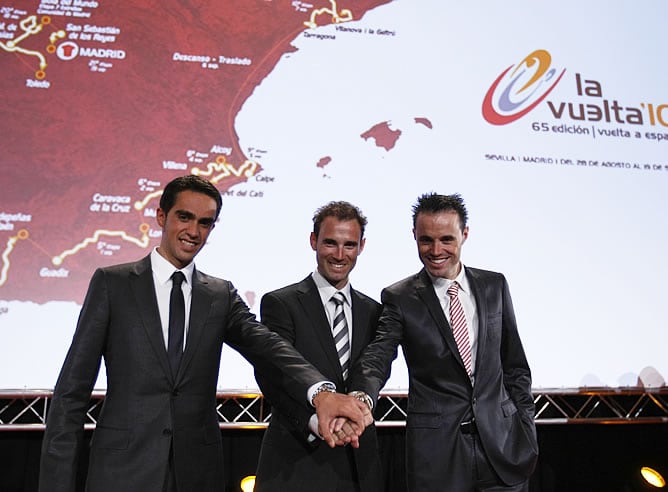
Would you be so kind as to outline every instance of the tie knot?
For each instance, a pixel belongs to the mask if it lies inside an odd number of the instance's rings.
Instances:
[[[176,271],[172,274],[171,279],[172,277],[173,286],[180,286],[185,279],[185,277],[183,273],[179,271]]]
[[[457,296],[458,292],[459,286],[458,282],[455,281],[448,287],[447,292],[450,297],[454,297]]]
[[[331,299],[337,306],[341,306],[345,301],[345,297],[343,293],[339,291],[333,295]]]

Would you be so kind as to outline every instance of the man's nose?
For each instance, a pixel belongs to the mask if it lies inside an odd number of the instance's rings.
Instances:
[[[186,230],[187,234],[188,234],[193,237],[198,237],[200,233],[200,228],[198,222],[194,220],[190,220],[192,221],[188,221],[188,224]]]

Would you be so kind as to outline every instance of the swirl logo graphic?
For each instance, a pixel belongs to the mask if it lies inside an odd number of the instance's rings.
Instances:
[[[560,81],[566,70],[564,68],[557,76],[557,69],[551,67],[551,55],[546,50],[536,50],[524,58],[520,63],[511,66],[501,73],[488,90],[483,102],[482,109],[483,116],[487,122],[496,125],[504,125],[512,122],[524,116],[541,103]]]

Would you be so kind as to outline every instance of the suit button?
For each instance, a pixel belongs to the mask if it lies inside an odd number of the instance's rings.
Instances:
[[[175,397],[179,396],[179,394],[178,390],[173,390],[172,392],[172,396]]]
[[[166,436],[171,436],[172,434],[172,430],[168,428],[165,428],[162,432],[163,435]]]

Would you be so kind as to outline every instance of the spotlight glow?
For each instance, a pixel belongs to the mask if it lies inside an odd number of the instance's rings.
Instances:
[[[251,476],[247,476],[242,479],[240,483],[240,485],[242,492],[253,492],[255,483],[255,477],[256,476],[252,475]]]
[[[649,467],[641,467],[641,474],[645,481],[651,485],[657,488],[661,488],[665,487],[666,483],[665,479],[662,476],[659,472]]]

